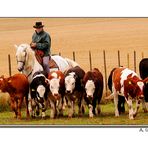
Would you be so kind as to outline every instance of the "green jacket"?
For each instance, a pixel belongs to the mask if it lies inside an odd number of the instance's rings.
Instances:
[[[50,36],[47,32],[43,31],[39,33],[35,32],[32,37],[32,42],[37,43],[37,45],[36,49],[41,50],[44,52],[44,56],[48,56],[50,54],[51,40]]]

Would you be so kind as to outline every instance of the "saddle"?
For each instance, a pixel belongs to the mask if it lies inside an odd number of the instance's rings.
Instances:
[[[42,65],[43,65],[43,62],[44,52],[40,50],[35,50],[35,55],[38,62]],[[49,56],[49,68],[58,68],[59,70],[59,68],[55,61]]]

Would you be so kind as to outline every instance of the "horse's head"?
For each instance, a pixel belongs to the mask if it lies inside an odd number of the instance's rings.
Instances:
[[[27,44],[23,44],[19,45],[20,46],[15,45],[17,51],[16,52],[17,67],[18,70],[20,71],[24,70],[24,67],[26,63],[27,54],[27,50],[29,47],[29,45]]]

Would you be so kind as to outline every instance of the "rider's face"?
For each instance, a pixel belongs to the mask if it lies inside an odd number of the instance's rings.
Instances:
[[[41,33],[39,32],[43,31],[43,27],[39,28],[37,28],[35,29],[37,33]]]

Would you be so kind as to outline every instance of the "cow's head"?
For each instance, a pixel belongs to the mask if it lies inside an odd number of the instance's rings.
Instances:
[[[37,90],[37,98],[38,102],[43,103],[44,101],[45,93],[46,89],[45,86],[41,85],[38,86],[36,92]]]
[[[136,82],[133,78],[129,78],[131,79],[127,79],[125,82],[126,87],[127,85],[127,90],[124,91],[127,91],[129,95],[133,98],[138,97],[139,99],[143,99],[144,97],[143,92],[144,84],[141,80],[137,81]]]
[[[52,78],[49,82],[50,82],[50,90],[53,96],[57,99],[60,97],[59,91],[60,87],[60,79],[56,78]]]
[[[72,72],[68,74],[65,78],[65,83],[66,93],[72,93],[75,88],[76,80],[77,76],[76,76],[75,72]]]
[[[4,92],[8,89],[10,82],[11,84],[11,79],[5,78],[4,78],[3,74],[0,78],[0,89],[3,93]]]
[[[85,85],[86,96],[89,98],[93,98],[93,97],[95,90],[95,85],[93,80],[88,80]]]

